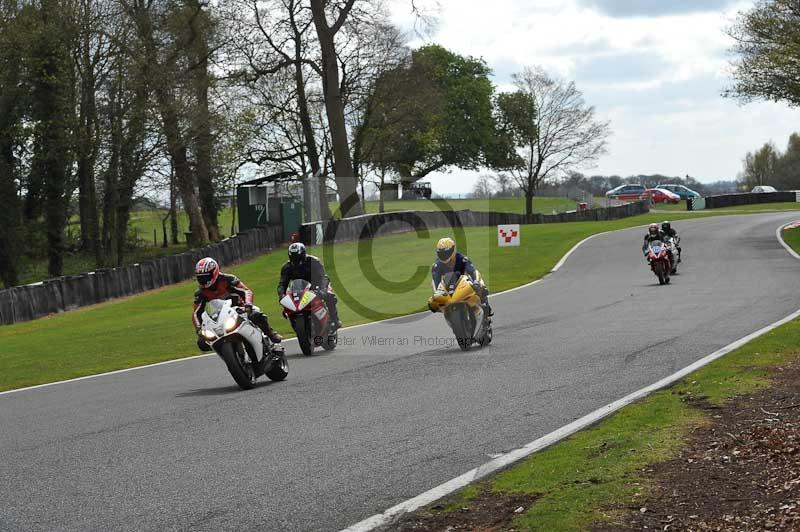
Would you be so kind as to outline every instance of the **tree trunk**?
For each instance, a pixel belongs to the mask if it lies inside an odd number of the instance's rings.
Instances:
[[[40,63],[40,68],[36,69],[34,104],[34,119],[38,120],[32,171],[38,174],[43,182],[44,210],[48,251],[48,273],[53,277],[63,274],[63,254],[65,250],[64,230],[66,225],[70,188],[68,184],[72,159],[69,140],[72,132],[71,121],[74,116],[74,93],[72,89],[74,82],[73,62],[70,54],[68,29],[59,12],[59,2],[43,1],[40,8],[41,34],[33,52]]]
[[[525,211],[526,217],[529,222],[532,220],[533,208],[532,209],[533,198],[533,188],[529,188],[525,190]]]
[[[13,151],[20,141],[16,132],[22,118],[18,98],[18,91],[20,72],[19,47],[9,46],[5,49],[0,49],[0,113],[0,279],[7,288],[19,284],[19,273],[18,269],[21,217],[21,203],[16,179],[18,175],[18,163]]]
[[[334,158],[334,169],[340,201],[340,210],[342,218],[363,214],[356,187],[349,145],[344,113],[344,104],[341,92],[338,65],[338,61],[334,39],[335,31],[328,23],[325,12],[325,0],[311,0],[311,10],[321,50],[321,66],[323,73],[323,91]]]
[[[179,244],[179,232],[177,210],[177,194],[174,170],[171,164],[170,181],[170,206],[169,213],[170,231],[171,241],[173,245]]]
[[[84,37],[81,52],[81,65],[82,69],[80,106],[79,115],[78,156],[77,170],[79,190],[79,212],[81,235],[81,249],[95,254],[96,263],[100,263],[102,256],[100,252],[97,201],[94,172],[96,155],[96,137],[95,132],[97,112],[96,108],[95,89],[96,83],[94,69],[91,62],[88,32]]]
[[[208,45],[208,18],[202,10],[198,0],[192,0],[189,4],[190,8],[198,12],[196,16],[191,17],[190,26],[195,63],[193,71],[195,99],[195,109],[192,117],[194,137],[194,148],[196,159],[195,168],[203,219],[207,229],[209,238],[213,241],[218,241],[220,233],[218,225],[218,207],[216,203],[213,176],[214,172],[212,155],[213,145],[208,97],[211,84],[208,67],[209,50]]]
[[[153,87],[165,137],[167,149],[173,164],[177,183],[189,221],[189,230],[191,234],[190,245],[198,247],[209,243],[209,235],[201,209],[201,204],[195,189],[194,177],[187,156],[187,145],[180,129],[180,120],[178,114],[178,105],[171,84],[175,81],[171,74],[172,70],[169,65],[160,65],[148,7],[137,5],[132,14],[145,48],[146,59],[152,76]]]
[[[17,285],[19,281],[17,264],[18,260],[18,244],[19,240],[18,233],[21,221],[20,199],[15,179],[16,167],[16,161],[13,150],[14,145],[10,132],[0,129],[0,203],[1,207],[0,212],[0,279],[7,288]],[[0,113],[5,109],[0,108]]]

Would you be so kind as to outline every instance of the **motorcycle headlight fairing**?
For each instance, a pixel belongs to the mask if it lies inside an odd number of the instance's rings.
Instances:
[[[213,331],[206,329],[202,329],[202,334],[205,339],[209,341],[214,341],[212,340],[216,339],[216,335]]]
[[[233,330],[237,327],[238,323],[238,318],[234,316],[230,316],[226,321],[224,325],[225,331],[229,332]]]

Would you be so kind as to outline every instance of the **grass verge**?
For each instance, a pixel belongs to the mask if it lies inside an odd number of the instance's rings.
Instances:
[[[782,235],[784,242],[790,246],[794,251],[800,253],[800,228],[792,228],[783,230]]]
[[[427,523],[434,521],[439,525],[454,524],[465,507],[479,506],[477,498],[527,496],[533,501],[524,512],[507,516],[506,524],[516,531],[563,531],[582,530],[594,523],[607,521],[613,517],[612,508],[635,507],[637,500],[652,488],[644,472],[653,465],[673,459],[685,444],[690,430],[710,421],[707,406],[721,404],[735,397],[753,393],[769,385],[773,369],[800,359],[800,351],[796,339],[800,333],[800,320],[795,320],[776,329],[690,375],[671,388],[657,392],[645,399],[622,409],[610,417],[492,477],[470,486],[441,503],[406,518],[397,525],[398,530],[429,530]]]
[[[195,287],[190,281],[154,291],[28,322],[0,327],[0,391],[180,358],[197,354],[191,322],[191,300]],[[429,272],[435,241],[446,234],[445,229],[431,232],[410,233],[313,249],[314,253],[324,258],[340,295],[340,314],[345,324],[352,325],[422,310],[429,293]],[[523,226],[520,248],[497,248],[494,228],[466,228],[459,244],[470,256],[481,271],[494,293],[542,278],[575,243],[592,234],[631,227],[661,220],[664,214],[651,214],[608,222],[587,222]],[[279,270],[286,257],[281,249],[227,270],[240,276],[256,293],[257,301],[272,319],[274,325],[283,335],[291,334],[289,326],[280,316],[275,294]],[[676,213],[671,220],[689,219],[691,215]],[[370,312],[363,312],[362,303],[370,306]],[[639,246],[638,237],[632,245]]]

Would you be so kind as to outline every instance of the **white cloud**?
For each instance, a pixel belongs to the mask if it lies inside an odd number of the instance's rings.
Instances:
[[[782,146],[800,122],[800,112],[781,104],[763,103],[742,107],[719,96],[726,85],[727,51],[732,43],[725,32],[739,10],[750,8],[752,1],[706,0],[702,3],[683,0],[671,4],[662,0],[439,0],[438,25],[430,40],[462,54],[483,57],[495,73],[495,82],[501,90],[509,90],[510,75],[524,66],[538,64],[558,75],[574,79],[589,103],[596,106],[599,117],[613,121],[610,153],[600,161],[595,172],[625,174],[646,173],[689,174],[707,180],[733,178],[739,170],[744,154],[771,139]],[[458,172],[433,179],[435,189],[466,192],[464,176],[476,174]],[[392,11],[396,22],[407,25],[411,23],[410,0],[394,0]]]

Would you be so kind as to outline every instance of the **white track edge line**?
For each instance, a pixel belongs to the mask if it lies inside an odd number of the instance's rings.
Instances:
[[[402,514],[412,512],[460,489],[471,483],[512,464],[565,438],[591,425],[626,406],[676,382],[695,371],[753,340],[799,317],[800,309],[789,315],[729,344],[705,357],[650,385],[602,407],[518,449],[511,451],[417,496],[392,507],[382,513],[370,517],[341,531],[344,532],[369,532],[387,524]],[[777,240],[795,258],[800,260],[800,256],[784,242],[780,231],[789,224],[782,224],[776,231]],[[575,246],[588,240],[591,236]]]

